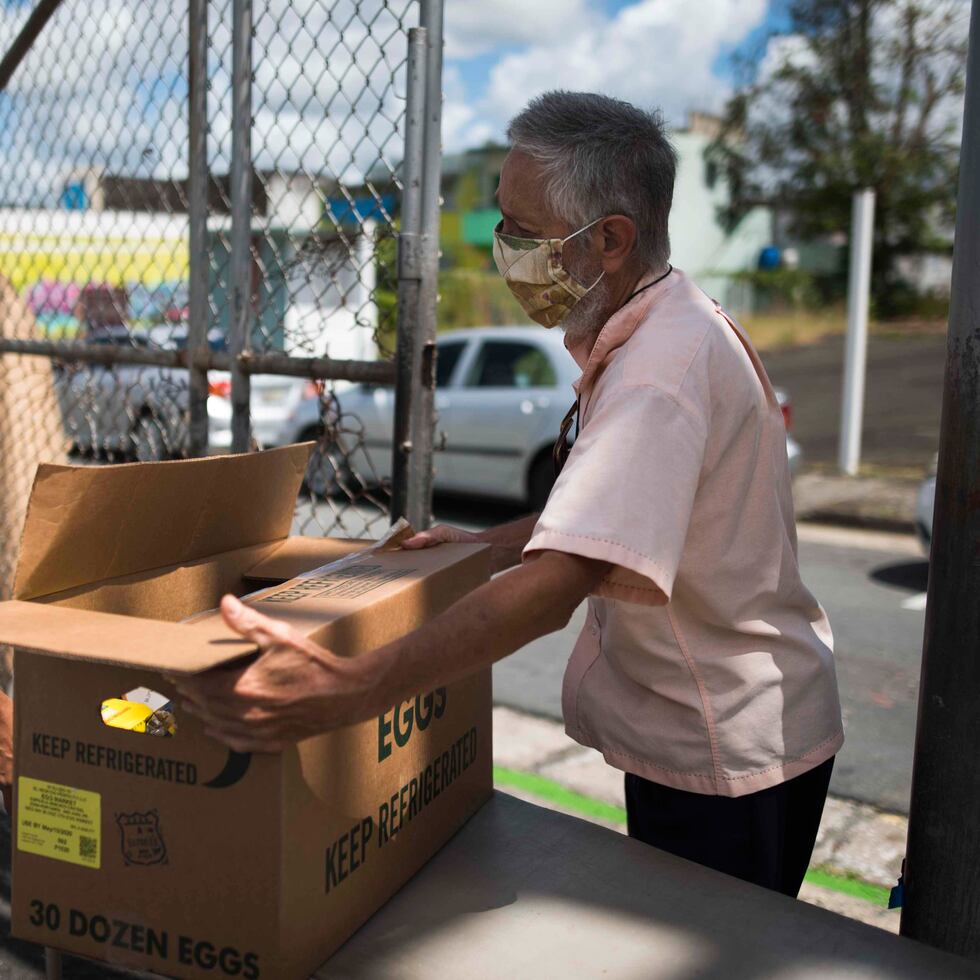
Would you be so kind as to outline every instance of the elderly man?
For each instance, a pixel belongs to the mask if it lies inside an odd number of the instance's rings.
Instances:
[[[416,631],[364,657],[341,659],[227,596],[221,605],[228,624],[258,645],[262,654],[245,668],[181,682],[181,692],[215,737],[240,750],[274,751],[295,740],[376,715],[393,703],[486,666],[565,624],[587,598],[588,618],[568,664],[562,700],[568,734],[595,749],[625,774],[629,833],[640,840],[769,888],[796,895],[809,860],[836,754],[843,740],[829,623],[800,578],[782,416],[764,368],[743,330],[669,262],[668,223],[676,159],[656,116],[599,95],[553,92],[533,101],[509,126],[512,150],[503,167],[498,194],[502,216],[493,253],[499,270],[530,317],[549,327],[560,326],[582,374],[575,387],[578,435],[569,452],[563,433],[555,448],[561,471],[543,513],[475,535],[441,525],[405,544],[415,549],[460,540],[490,543],[497,577]]]

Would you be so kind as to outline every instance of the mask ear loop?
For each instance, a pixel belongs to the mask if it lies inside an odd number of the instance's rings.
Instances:
[[[571,239],[584,232],[605,219],[606,216],[601,216],[565,238],[560,240],[562,245]],[[584,296],[594,289],[604,277],[605,271],[604,269],[595,281],[587,287],[582,286],[585,290]],[[566,274],[575,281],[574,278],[566,268]],[[582,297],[576,297],[577,299]]]
[[[560,241],[562,244],[582,233],[605,219],[606,216],[601,216],[568,236]]]

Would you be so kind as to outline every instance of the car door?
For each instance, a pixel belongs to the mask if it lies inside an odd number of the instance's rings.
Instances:
[[[394,416],[394,390],[386,386],[359,385],[338,395],[342,413],[346,416],[343,421],[345,449],[349,452],[350,467],[366,478],[390,479],[392,463],[392,439]],[[439,341],[436,373],[437,411],[441,393],[448,387],[466,345],[466,340]],[[437,454],[435,461],[436,485],[440,486],[441,454]],[[437,421],[437,431],[443,427]]]
[[[523,500],[526,494],[526,472],[531,457],[540,446],[554,436],[550,431],[550,409],[557,396],[557,373],[546,349],[532,339],[488,338],[480,341],[479,346],[463,366],[463,377],[436,401],[440,411],[439,428],[446,434],[446,448],[443,454],[446,487],[458,491]]]

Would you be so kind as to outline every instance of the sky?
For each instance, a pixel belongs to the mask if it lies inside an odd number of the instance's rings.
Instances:
[[[645,107],[660,107],[669,125],[682,126],[689,110],[720,111],[733,87],[735,77],[733,55],[764,44],[769,32],[786,25],[785,0],[491,0],[447,0],[446,19],[444,141],[451,151],[502,138],[507,119],[535,95],[550,88],[590,90],[620,97]]]
[[[444,146],[450,152],[503,138],[507,120],[537,94],[556,87],[598,91],[662,110],[669,126],[682,126],[689,110],[719,111],[733,88],[733,54],[764,43],[770,31],[784,25],[786,0],[446,0]],[[126,175],[182,178],[186,173],[186,16],[183,2],[168,4],[138,0],[65,0],[0,99],[0,202],[27,204],[56,201],[67,175],[92,167]],[[418,21],[415,0],[255,0],[253,150],[259,168],[299,169],[355,183],[380,160],[393,167],[401,159],[406,30]],[[230,0],[210,0],[210,139],[212,172],[228,172],[230,144],[231,63]],[[0,50],[5,50],[32,7],[28,0],[0,0]]]

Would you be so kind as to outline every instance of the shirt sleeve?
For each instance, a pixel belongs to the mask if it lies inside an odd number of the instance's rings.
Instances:
[[[621,388],[599,401],[579,434],[524,552],[525,561],[546,550],[560,551],[607,562],[615,566],[596,594],[657,605],[668,601],[680,563],[703,464],[707,427],[696,408],[681,404],[665,392],[651,385]]]

